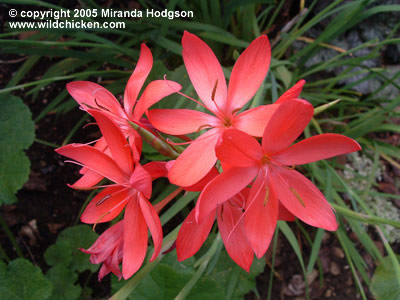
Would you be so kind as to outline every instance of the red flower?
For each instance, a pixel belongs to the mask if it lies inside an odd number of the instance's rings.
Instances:
[[[146,255],[148,239],[148,227],[152,235],[154,244],[154,252],[151,258],[152,261],[157,257],[161,249],[162,241],[162,229],[158,215],[149,201],[152,191],[152,177],[159,177],[159,164],[165,163],[152,163],[142,166],[138,163],[140,157],[135,157],[135,153],[118,126],[102,112],[95,110],[87,111],[95,117],[110,152],[110,156],[95,148],[84,144],[75,144],[67,145],[56,150],[60,154],[68,157],[76,161],[95,174],[109,179],[116,183],[109,186],[95,196],[86,208],[81,217],[82,222],[95,224],[99,222],[107,222],[119,215],[125,206],[125,211],[123,237],[123,263],[122,272],[124,279],[128,278],[140,268]]]
[[[293,100],[288,102],[284,101],[277,109],[267,124],[264,133],[261,147],[256,139],[242,132],[235,130],[228,130],[223,134],[222,141],[216,148],[216,153],[222,164],[229,167],[208,184],[202,192],[196,205],[196,219],[202,223],[216,207],[231,198],[253,181],[243,216],[247,239],[256,255],[260,257],[266,252],[275,229],[279,210],[279,203],[292,214],[308,224],[328,230],[337,230],[337,224],[335,216],[330,205],[313,183],[294,169],[293,165],[300,165],[360,150],[359,144],[355,141],[342,135],[334,134],[322,134],[309,138],[290,146],[302,132],[313,116],[313,109],[310,103],[303,100]]]
[[[81,248],[80,250],[85,253],[90,254],[90,262],[93,264],[98,264],[103,263],[98,275],[98,279],[99,281],[110,272],[114,273],[120,280],[122,276],[122,272],[120,270],[119,265],[122,260],[123,239],[124,234],[123,232],[124,228],[123,221],[120,221],[112,226],[100,235],[93,245],[87,250]]]
[[[263,81],[268,71],[271,53],[268,38],[264,35],[253,41],[238,59],[233,68],[230,79],[229,88],[227,88],[224,73],[217,59],[211,49],[203,41],[193,34],[185,32],[182,41],[184,62],[192,83],[203,104],[198,103],[215,115],[187,109],[155,109],[147,112],[151,123],[159,130],[172,135],[181,135],[198,132],[203,129],[212,128],[207,132],[203,134],[190,144],[179,157],[169,173],[169,178],[172,183],[185,187],[194,184],[203,178],[216,162],[215,145],[226,128],[235,128],[254,136],[262,136],[266,122],[276,107],[275,105],[262,106],[239,113],[241,109],[254,95]]]
[[[148,128],[148,123],[142,116],[150,106],[156,103],[165,97],[181,89],[181,86],[177,82],[162,80],[151,81],[144,90],[138,101],[137,101],[139,93],[153,65],[153,57],[148,47],[142,43],[140,56],[138,62],[134,71],[130,77],[125,89],[122,107],[116,98],[105,88],[95,83],[87,81],[76,81],[67,84],[67,89],[70,94],[79,104],[82,109],[89,112],[92,109],[100,110],[115,122],[122,130],[125,136],[135,139],[138,151],[141,152],[142,143],[141,138],[127,121],[131,121],[140,124],[140,126]],[[98,183],[103,177],[83,168],[80,172],[85,175],[77,182],[72,186],[78,188],[86,188]],[[94,146],[101,151],[105,151],[107,145],[102,137]]]

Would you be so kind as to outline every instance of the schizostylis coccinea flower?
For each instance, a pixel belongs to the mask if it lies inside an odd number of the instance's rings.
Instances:
[[[155,128],[168,134],[175,135],[182,135],[200,131],[204,129],[209,129],[190,144],[178,158],[169,173],[169,178],[172,183],[183,187],[192,185],[202,179],[217,161],[214,147],[225,130],[229,128],[235,128],[254,136],[262,136],[266,122],[275,109],[277,105],[265,105],[242,112],[239,112],[243,107],[255,94],[262,83],[268,71],[271,55],[270,45],[267,36],[263,35],[254,40],[240,56],[233,67],[228,88],[221,66],[211,49],[199,38],[193,34],[185,31],[182,41],[184,63],[192,83],[202,103],[197,102],[207,109],[213,115],[197,111],[186,109],[153,109],[148,112],[149,119]]]
[[[93,198],[81,216],[81,222],[92,224],[110,221],[119,215],[125,207],[123,230],[122,267],[122,274],[125,279],[130,277],[140,268],[146,255],[148,240],[148,229],[150,230],[154,244],[154,250],[151,260],[155,259],[161,250],[163,234],[159,218],[155,210],[149,201],[152,191],[152,180],[161,175],[159,164],[163,165],[163,162],[152,162],[141,166],[137,155],[118,125],[103,112],[96,110],[87,111],[95,118],[109,150],[109,155],[95,148],[85,144],[70,144],[57,149],[56,152],[72,159],[95,174],[106,178],[113,182]]]
[[[246,204],[243,216],[247,239],[257,257],[261,257],[266,252],[275,229],[279,211],[279,202],[292,214],[309,225],[333,231],[337,229],[336,218],[329,203],[318,189],[311,181],[295,170],[293,166],[300,165],[360,150],[359,144],[354,140],[342,135],[326,133],[311,137],[291,145],[302,132],[313,116],[313,108],[311,104],[303,100],[284,101],[276,110],[267,124],[262,140],[262,145],[254,138],[240,131],[232,129],[225,131],[220,142],[216,147],[216,155],[227,169],[208,184],[202,192],[196,205],[196,218],[200,224],[218,205],[223,203],[238,193],[250,183],[252,186]]]

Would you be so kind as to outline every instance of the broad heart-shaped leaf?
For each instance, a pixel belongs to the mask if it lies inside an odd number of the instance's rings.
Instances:
[[[77,274],[62,264],[58,264],[47,271],[46,276],[53,284],[53,291],[49,299],[55,299],[53,300],[63,299],[74,300],[79,298],[81,294],[82,289],[79,284],[75,284],[78,278]]]
[[[31,113],[28,107],[24,104],[20,98],[10,95],[2,95],[0,97],[1,110],[0,108],[0,204],[8,204],[16,202],[15,194],[23,185],[28,180],[30,167],[30,163],[23,150],[28,148],[32,144],[34,137],[34,124],[31,118]]]
[[[88,270],[95,272],[99,267],[99,265],[92,265],[89,260],[89,255],[80,251],[79,248],[87,249],[92,245],[98,236],[95,232],[93,232],[90,226],[84,225],[77,225],[66,229],[60,233],[55,244],[49,247],[46,251],[44,255],[47,264],[54,266],[58,264],[62,264],[69,268],[72,271],[82,272]]]
[[[52,285],[50,281],[46,279],[39,268],[32,265],[32,263],[25,259],[16,259],[7,265],[0,261],[0,298],[3,300],[41,300],[48,299],[52,291]]]
[[[54,266],[58,264],[62,264],[66,266],[70,265],[72,261],[72,249],[71,244],[69,240],[63,240],[65,239],[61,240],[57,240],[57,242],[46,249],[44,256],[46,263],[51,266]]]
[[[389,256],[388,256],[383,259],[383,263],[378,266],[375,271],[371,281],[371,290],[373,294],[377,300],[396,300],[400,299],[400,286],[396,279],[395,272],[393,265]],[[397,256],[397,258],[400,262],[400,256]]]

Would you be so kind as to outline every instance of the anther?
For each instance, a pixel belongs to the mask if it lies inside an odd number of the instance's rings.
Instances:
[[[100,205],[108,199],[111,198],[111,195],[109,194],[105,196],[99,200],[96,204],[96,206],[99,206]]]
[[[304,208],[305,206],[305,204],[303,200],[299,194],[293,187],[289,187],[289,189],[294,195],[301,204]]]
[[[269,199],[269,189],[266,185],[266,194],[264,200],[264,208],[267,204]]]
[[[103,106],[98,103],[96,98],[94,98],[94,100],[97,106],[102,109],[107,111],[109,112],[111,111],[107,108]]]
[[[215,97],[216,91],[218,84],[218,78],[215,83],[213,88],[211,97],[212,101],[216,102],[215,101]]]

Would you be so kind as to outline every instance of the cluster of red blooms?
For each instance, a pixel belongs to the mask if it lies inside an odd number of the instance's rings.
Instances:
[[[111,271],[119,277],[129,278],[141,267],[146,255],[148,244],[148,229],[152,235],[154,250],[151,261],[159,255],[162,247],[163,235],[158,212],[150,202],[153,180],[160,177],[168,177],[171,183],[190,191],[201,191],[195,207],[186,218],[179,232],[176,242],[178,260],[187,259],[196,253],[206,239],[217,216],[218,227],[226,249],[233,260],[245,270],[249,270],[254,256],[261,257],[267,251],[278,220],[292,220],[296,217],[310,225],[333,231],[337,229],[336,218],[330,205],[313,183],[294,169],[294,165],[300,165],[360,150],[358,143],[347,137],[336,134],[320,134],[291,145],[301,134],[313,116],[314,110],[310,103],[299,98],[304,82],[300,81],[286,92],[273,104],[242,111],[243,106],[256,94],[268,71],[271,55],[269,40],[265,35],[255,39],[236,61],[231,74],[228,88],[221,66],[211,49],[195,35],[185,32],[182,41],[184,62],[191,81],[201,101],[192,100],[207,109],[209,113],[185,109],[148,109],[163,98],[182,89],[178,83],[164,79],[151,82],[137,98],[152,67],[153,61],[151,51],[142,43],[139,61],[126,86],[122,107],[115,97],[106,89],[94,83],[83,81],[69,83],[66,88],[84,110],[94,117],[103,136],[92,146],[85,144],[70,144],[55,150],[60,154],[70,158],[80,165],[82,177],[70,187],[78,189],[106,188],[95,196],[85,210],[81,218],[84,223],[95,224],[112,220],[125,210],[123,219],[106,230],[90,248],[82,251],[91,254],[91,263],[103,263],[99,275],[99,280]],[[190,133],[205,131],[184,150],[175,161],[140,164],[142,138],[132,126],[133,123],[159,137],[160,132],[175,136],[183,136]],[[105,177],[114,183],[104,186],[96,185]],[[222,173],[215,167],[219,159]],[[119,266],[122,261],[122,272]]]

